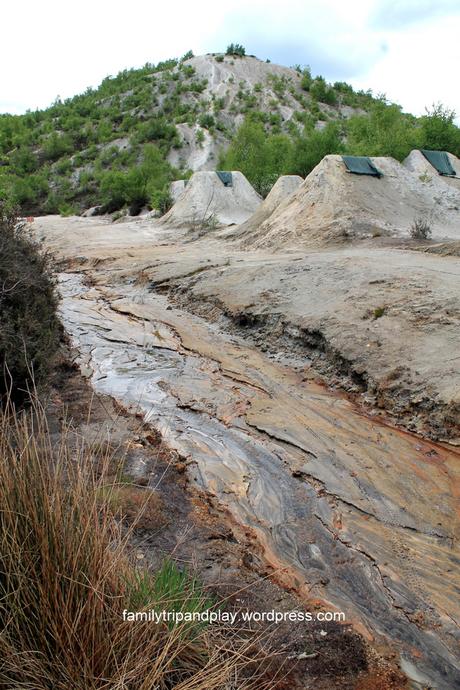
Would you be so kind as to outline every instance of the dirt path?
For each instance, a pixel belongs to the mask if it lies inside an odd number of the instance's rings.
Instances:
[[[109,395],[143,415],[187,461],[190,480],[219,501],[237,523],[245,527],[257,543],[267,564],[276,569],[280,579],[306,601],[314,599],[345,613],[349,621],[376,645],[389,645],[397,651],[402,670],[413,680],[413,687],[429,686],[447,690],[459,684],[457,648],[460,617],[457,592],[459,455],[452,449],[431,443],[363,416],[345,399],[308,379],[296,369],[276,362],[242,339],[222,332],[216,325],[173,306],[164,295],[149,292],[124,277],[121,260],[110,270],[107,261],[98,267],[94,259],[107,259],[108,248],[97,234],[85,249],[92,253],[93,268],[85,275],[70,268],[60,276],[63,322],[79,352],[79,366],[97,391]],[[60,246],[61,256],[76,259],[71,242]],[[143,241],[127,232],[126,245]]]

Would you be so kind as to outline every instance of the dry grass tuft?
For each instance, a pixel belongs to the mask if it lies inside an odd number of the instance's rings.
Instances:
[[[107,481],[100,467],[95,471],[94,456],[100,461],[100,448],[95,451],[68,428],[61,434],[58,446],[53,446],[43,412],[37,403],[32,411],[17,413],[10,407],[0,414],[0,686],[14,689],[45,690],[203,690],[269,687],[258,680],[258,661],[238,631],[226,631],[212,627],[123,621],[122,611],[135,604],[137,610],[161,609],[194,610],[209,605],[196,582],[169,565],[156,575],[135,568],[129,558],[129,533],[115,517],[112,505],[119,487]]]

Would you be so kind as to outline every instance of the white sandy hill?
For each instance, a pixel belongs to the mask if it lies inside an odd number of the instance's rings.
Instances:
[[[456,178],[440,175],[434,167],[429,162],[420,150],[412,150],[411,152],[403,162],[403,166],[418,176],[422,180],[434,179],[447,184],[460,192],[460,159],[451,153],[447,153],[449,159],[458,177]]]
[[[184,122],[176,125],[180,140],[180,146],[172,148],[168,155],[169,162],[176,167],[193,170],[215,170],[220,151],[230,143],[231,136],[235,133],[244,120],[245,114],[243,106],[245,96],[254,99],[254,107],[262,112],[271,113],[275,110],[280,119],[283,131],[289,121],[301,131],[300,122],[292,116],[304,109],[299,100],[299,96],[311,103],[311,95],[301,88],[302,75],[295,69],[264,61],[251,56],[239,57],[220,54],[208,54],[191,58],[170,70],[174,74],[186,67],[191,67],[196,71],[193,80],[203,84],[203,91],[199,93],[183,92],[180,97],[182,103],[192,111],[196,108],[200,114],[208,114],[221,124],[210,131],[199,119],[195,124]],[[317,125],[321,127],[330,119],[341,119],[366,112],[346,105],[333,106],[318,102],[319,111]],[[163,106],[164,101],[174,95],[175,81],[167,80],[162,82],[170,91],[159,95],[159,109]]]
[[[232,186],[225,186],[215,171],[199,171],[194,173],[174,205],[162,218],[160,222],[169,225],[179,227],[200,225],[214,221],[219,225],[227,225],[243,223],[256,211],[262,200],[242,173],[237,171],[232,171]]]
[[[293,94],[289,91],[288,86],[300,91],[301,75],[294,69],[266,62],[250,56],[240,57],[208,54],[194,57],[186,61],[184,65],[194,68],[196,80],[206,80],[206,85],[200,96],[201,103],[208,104],[209,113],[214,113],[214,99],[223,99],[224,107],[219,112],[219,121],[231,132],[235,132],[244,120],[244,115],[241,111],[241,92],[254,93],[254,87],[263,87],[257,94],[257,109],[270,113],[273,109],[273,100],[279,100],[273,85],[273,79],[281,79],[286,82],[285,92],[277,110],[283,123],[291,119],[294,113],[300,107]],[[181,147],[172,149],[168,156],[169,163],[177,167],[189,168],[194,171],[215,169],[217,157],[222,148],[228,144],[228,138],[218,130],[211,134],[206,128],[197,123],[193,124],[181,123],[176,126],[181,139]],[[335,111],[331,108],[322,103],[319,108],[327,112]],[[202,140],[197,139],[200,132]],[[179,66],[172,71],[178,71]]]
[[[434,179],[425,183],[394,159],[378,157],[372,159],[373,163],[384,175],[380,178],[347,172],[341,156],[329,154],[319,163],[295,192],[279,205],[278,209],[251,234],[247,234],[242,241],[242,246],[253,247],[279,248],[321,245],[355,237],[368,237],[383,235],[407,237],[415,218],[426,218],[429,222],[435,239],[450,238],[460,239],[460,194]]]
[[[303,178],[296,175],[286,175],[279,177],[264,201],[260,205],[252,216],[244,223],[234,230],[227,233],[227,237],[231,238],[250,237],[260,226],[265,221],[276,211],[281,203],[295,192],[303,182]]]

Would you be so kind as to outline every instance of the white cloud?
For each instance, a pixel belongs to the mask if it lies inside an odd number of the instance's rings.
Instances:
[[[106,76],[122,69],[181,55],[191,48],[196,53],[223,50],[230,41],[242,42],[250,53],[287,64],[310,64],[314,73],[322,73],[328,80],[344,79],[361,88],[372,88],[375,93],[384,92],[407,110],[418,113],[434,101],[441,101],[460,112],[460,98],[456,91],[455,71],[459,63],[460,8],[457,0],[358,0],[351,3],[335,0],[234,0],[230,3],[213,0],[193,0],[157,3],[152,0],[83,0],[71,3],[54,0],[22,0],[2,7],[2,41],[0,45],[0,110],[21,112],[50,104],[58,94],[64,98],[96,85]]]
[[[412,27],[410,31],[400,31],[387,35],[388,50],[384,58],[372,67],[367,73],[351,81],[355,86],[366,88],[371,84],[391,100],[401,104],[405,110],[418,115],[435,102],[440,102],[454,110],[460,116],[460,95],[457,87],[456,68],[460,64],[459,19],[439,18],[429,24],[422,24]]]
[[[381,28],[388,28],[396,30],[407,29],[409,26],[428,21],[436,17],[460,13],[460,6],[458,0],[378,0],[374,9],[371,14],[371,23],[375,26]]]

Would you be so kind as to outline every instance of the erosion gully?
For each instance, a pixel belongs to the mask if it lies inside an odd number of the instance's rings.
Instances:
[[[458,643],[460,638],[460,599],[456,577],[458,573],[459,491],[460,456],[455,449],[438,445],[365,416],[349,401],[262,353],[238,337],[220,331],[218,326],[175,307],[164,294],[155,294],[126,281],[98,281],[88,286],[87,274],[69,268],[60,274],[61,312],[64,325],[77,351],[80,367],[97,391],[112,396],[130,410],[138,411],[162,433],[167,442],[187,460],[190,481],[217,498],[223,508],[250,531],[279,580],[306,601],[319,600],[330,609],[345,611],[348,620],[365,636],[376,643],[388,644],[398,652],[400,664],[412,687],[445,690],[460,687]]]

